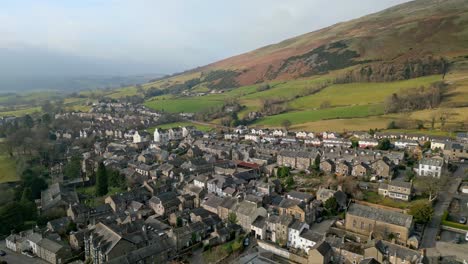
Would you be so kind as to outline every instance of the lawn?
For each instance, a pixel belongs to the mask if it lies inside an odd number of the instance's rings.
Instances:
[[[359,106],[339,107],[331,108],[327,109],[315,110],[307,110],[303,111],[289,112],[282,114],[267,117],[259,119],[255,124],[259,125],[270,126],[281,126],[281,123],[285,120],[289,120],[293,125],[327,119],[352,118],[359,117],[363,117],[383,114],[383,105],[357,105]]]
[[[15,162],[6,152],[4,145],[4,143],[0,143],[0,183],[17,181],[20,179],[19,178],[16,173],[16,166]]]
[[[215,100],[210,100],[205,97],[190,97],[192,98],[175,99],[159,100],[155,100],[147,101],[144,105],[155,110],[168,112],[175,113],[191,113],[200,112],[206,110],[213,107],[222,106],[223,102]]]
[[[197,128],[199,130],[205,132],[213,129],[212,127],[196,124],[189,122],[176,122],[174,123],[170,123],[156,126],[148,129],[148,132],[153,133],[155,129],[155,128],[166,129],[178,127],[189,126],[193,126]]]
[[[401,209],[408,209],[413,205],[416,203],[420,202],[422,200],[428,200],[425,198],[415,199],[409,202],[408,202],[392,199],[388,197],[384,197],[375,192],[370,191],[366,191],[365,193],[364,191],[364,201],[375,204]]]
[[[243,236],[241,236],[232,241],[226,243],[215,247],[211,248],[203,253],[203,257],[206,263],[216,263],[220,260],[225,258],[231,254],[240,251],[243,247],[242,240],[243,242]]]
[[[95,190],[95,186],[91,186],[87,187],[81,187],[76,189],[77,192],[84,195],[88,198],[83,202],[87,205],[93,207],[104,204],[104,201],[107,196],[113,195],[118,193],[125,192],[123,189],[114,187],[109,187],[109,190],[107,195],[100,197],[96,197]]]

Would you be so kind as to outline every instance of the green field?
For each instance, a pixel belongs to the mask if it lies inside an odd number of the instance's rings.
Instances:
[[[271,116],[259,119],[255,124],[267,126],[281,126],[281,123],[285,120],[289,120],[293,125],[327,119],[351,118],[364,117],[384,114],[383,113],[383,105],[357,105],[359,106],[339,107],[326,109],[316,110],[308,110],[292,112]]]
[[[299,98],[293,101],[289,104],[291,108],[298,109],[307,109],[319,107],[321,103],[328,101],[333,106],[340,106],[358,104],[380,103],[384,101],[388,96],[401,90],[423,86],[429,86],[430,84],[441,80],[441,76],[435,75],[403,81],[384,83],[362,83],[340,84],[333,85],[324,89],[316,94]]]
[[[213,127],[196,124],[189,122],[176,122],[174,123],[170,123],[156,126],[149,129],[148,128],[148,132],[153,133],[155,129],[155,128],[166,129],[178,127],[189,126],[193,126],[197,128],[199,130],[205,132],[213,129],[211,128]]]
[[[19,179],[16,173],[16,166],[15,162],[6,152],[5,148],[4,143],[0,143],[0,183],[18,181]]]
[[[24,108],[16,110],[6,111],[0,112],[0,116],[23,116],[28,114],[32,114],[41,111],[41,107],[31,107],[29,108]]]
[[[146,106],[155,110],[168,112],[175,113],[183,113],[181,112],[191,113],[200,112],[208,109],[212,107],[220,106],[224,103],[221,101],[211,100],[207,100],[203,97],[190,97],[192,98],[182,99],[156,100],[149,101],[145,103]]]

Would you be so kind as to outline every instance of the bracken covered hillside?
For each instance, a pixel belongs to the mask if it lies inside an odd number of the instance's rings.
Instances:
[[[175,78],[179,79],[185,75],[188,79],[202,77],[201,81],[209,88],[229,88],[275,80],[288,80],[320,74],[357,65],[352,72],[345,74],[349,81],[391,81],[443,73],[447,66],[445,59],[468,56],[468,0],[417,0],[390,8],[378,13],[335,25],[290,39],[196,69],[187,72]]]

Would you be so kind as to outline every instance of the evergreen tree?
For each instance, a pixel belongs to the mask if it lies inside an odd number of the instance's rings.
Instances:
[[[313,164],[312,165],[312,169],[318,172],[319,170],[320,172],[320,164],[321,156],[319,155],[317,155],[315,159]]]
[[[100,162],[98,168],[96,175],[96,195],[98,196],[102,196],[107,194],[108,192],[108,182],[107,171],[103,162]]]

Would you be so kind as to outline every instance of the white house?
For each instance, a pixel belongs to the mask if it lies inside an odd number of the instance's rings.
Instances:
[[[419,176],[429,176],[439,178],[441,177],[443,167],[444,163],[444,160],[439,158],[423,158],[419,163],[418,167],[417,172]]]
[[[189,126],[190,127],[184,127],[186,126],[182,127],[182,137],[185,138],[189,135],[192,130],[193,127]]]
[[[133,137],[133,143],[140,143],[150,141],[149,133],[145,131],[140,132],[136,131]]]
[[[15,252],[18,252],[20,248],[20,246],[23,242],[23,238],[21,236],[14,234],[12,234],[5,239],[6,243],[6,248],[7,248]]]
[[[297,132],[296,131],[295,137],[296,135],[296,138],[304,139],[308,137],[307,134],[307,132],[301,131]]]
[[[163,143],[168,141],[169,139],[169,135],[167,130],[161,129],[156,128],[154,132],[154,141],[156,142]]]
[[[322,135],[323,139],[335,139],[339,137],[336,133],[332,132],[323,132]]]
[[[229,134],[224,134],[224,139],[227,140],[234,140],[239,139],[239,134],[235,133],[227,133]]]
[[[259,136],[255,134],[246,134],[245,136],[245,140],[251,140],[249,141],[259,142]]]
[[[310,138],[312,139],[307,139],[303,142],[307,145],[317,146],[321,146],[322,143],[320,139],[316,138]]]
[[[193,183],[195,186],[206,189],[207,180],[209,179],[206,175],[200,174],[201,175],[197,175],[194,180]]]
[[[266,131],[262,130],[263,129],[258,129],[258,130],[253,128],[252,130],[251,128],[251,134],[261,135],[262,136],[266,134]]]
[[[435,150],[437,149],[444,150],[447,142],[441,141],[432,141],[431,144],[431,150]]]
[[[236,134],[240,134],[240,135],[248,133],[248,129],[244,126],[237,126],[234,131]]]
[[[359,140],[358,143],[360,148],[365,148],[370,147],[368,148],[373,148],[378,146],[378,141],[374,139],[362,139],[364,140]]]
[[[288,240],[287,245],[288,247],[299,248],[302,244],[300,235],[304,229],[309,229],[309,225],[307,223],[298,221],[296,220],[288,229]]]
[[[401,139],[403,140],[398,140],[394,142],[395,147],[399,149],[403,149],[411,147],[415,147],[419,146],[419,143],[417,141],[413,140],[409,140]]]
[[[171,140],[179,140],[183,138],[183,133],[182,128],[178,127],[176,128],[172,128],[168,130],[169,138]]]
[[[133,140],[134,134],[135,134],[135,130],[131,129],[133,130],[129,130],[128,132],[124,133],[124,138],[128,140]]]
[[[323,239],[322,235],[321,235],[310,230],[304,230],[300,235],[300,239],[298,240],[297,247],[298,248],[303,250],[308,254],[310,249],[312,248]]]
[[[272,134],[272,135],[276,137],[280,137],[287,136],[287,131],[283,131],[281,130],[275,129]]]
[[[278,143],[277,142],[279,141],[278,138],[277,138],[273,136],[264,136],[262,140],[262,142]]]

